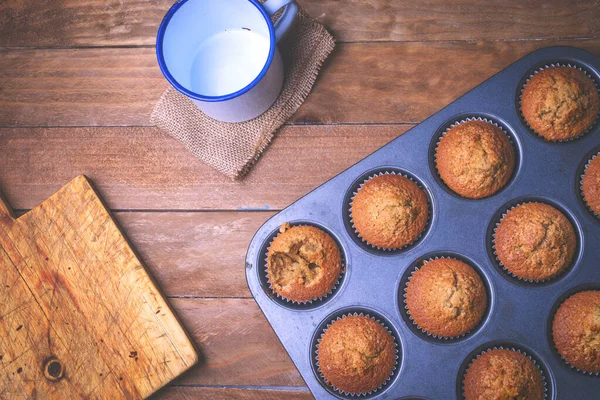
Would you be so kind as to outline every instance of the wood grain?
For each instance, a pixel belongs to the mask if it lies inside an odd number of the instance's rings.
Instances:
[[[239,386],[304,386],[304,382],[260,310],[253,299],[170,299],[170,303],[199,349],[201,362],[173,383],[177,385],[216,385]]]
[[[600,39],[582,41],[482,42],[451,42],[369,43],[339,44],[327,63],[310,96],[292,119],[290,123],[400,123],[419,122],[508,65],[537,48],[554,45],[575,45],[600,55]],[[112,48],[108,49],[18,50],[0,50],[0,126],[117,126],[130,125],[147,126],[152,108],[168,84],[159,71],[153,49]]]
[[[15,209],[30,209],[56,191],[76,174],[83,173],[90,177],[111,209],[161,210],[191,210],[214,209],[224,210],[281,209],[401,134],[411,126],[289,126],[284,128],[248,177],[242,182],[232,181],[198,161],[178,142],[154,128],[102,128],[0,129],[0,187]]]
[[[14,220],[5,204],[0,209],[0,275],[4,281],[0,287],[0,392],[4,398],[91,398],[114,399],[145,398],[197,363],[197,355],[186,334],[118,229],[85,177],[79,176],[38,207]]]
[[[218,388],[196,387],[175,386],[164,389],[151,398],[151,400],[195,400],[200,399],[223,400],[308,400],[313,398],[307,388],[291,388],[279,389],[275,388],[265,389],[260,387],[239,389],[235,388]]]
[[[152,107],[168,84],[161,75],[152,49],[87,49],[83,50],[40,50],[14,51],[0,50],[0,126],[52,126],[149,125],[149,118]]]
[[[600,31],[599,25],[600,9],[598,1],[578,1],[576,7],[567,1],[551,0],[485,2],[474,0],[449,1],[439,0],[429,0],[416,2],[388,0],[376,1],[352,0],[344,1],[343,6],[337,0],[300,0],[299,2],[309,13],[327,26],[339,41],[395,40],[402,41],[429,40],[487,40],[512,39],[569,38],[597,36]],[[111,0],[39,0],[33,9],[26,0],[0,2],[0,47],[83,46],[148,45],[153,45],[159,23],[174,0],[154,0],[150,1],[134,0],[123,1]]]
[[[143,212],[117,212],[115,217],[134,245],[141,259],[148,268],[166,296],[237,297],[251,297],[246,281],[244,268],[246,251],[251,239],[262,224],[275,213],[271,212],[203,212],[199,213],[171,212],[164,213],[158,212],[147,213]]]
[[[556,38],[571,38],[597,36],[600,32],[598,1],[578,1],[576,7],[562,0],[535,0],[531,1],[507,0],[500,2],[469,0],[452,1],[440,0],[411,1],[383,0],[378,1],[348,0],[341,3],[335,0],[319,0],[305,1],[299,0],[308,12],[331,29],[335,37],[342,41],[373,41],[498,40]]]

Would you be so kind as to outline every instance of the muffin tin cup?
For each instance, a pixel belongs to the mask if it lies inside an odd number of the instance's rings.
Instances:
[[[310,308],[315,307],[327,301],[328,297],[332,295],[336,292],[344,278],[346,271],[346,261],[344,251],[336,237],[329,232],[326,228],[315,224],[305,223],[299,222],[301,223],[290,223],[290,227],[299,226],[312,226],[321,230],[333,238],[337,245],[340,252],[341,263],[340,272],[336,281],[328,292],[324,295],[314,299],[302,302],[293,300],[281,295],[275,291],[269,278],[268,271],[268,253],[271,246],[275,239],[282,233],[278,230],[269,242],[264,255],[264,264],[263,277],[265,280],[272,295],[277,299],[279,303],[285,305],[285,303],[293,305],[296,308]]]
[[[407,250],[418,244],[427,232],[431,224],[433,213],[432,201],[429,192],[419,180],[410,174],[399,169],[391,168],[382,168],[369,174],[368,173],[366,178],[362,178],[362,182],[355,188],[351,188],[351,196],[346,204],[347,208],[347,218],[352,231],[351,234],[360,241],[363,245],[376,252],[391,254]],[[426,224],[421,233],[411,242],[401,247],[393,248],[385,248],[373,245],[361,236],[355,227],[352,215],[352,206],[355,198],[358,193],[367,182],[372,179],[383,175],[396,175],[404,177],[414,183],[425,193],[428,204],[428,216]]]
[[[346,398],[364,398],[377,396],[386,389],[386,388],[395,377],[400,363],[399,340],[396,333],[390,328],[391,324],[385,320],[382,316],[375,316],[373,312],[357,308],[354,310],[348,310],[324,322],[322,328],[313,341],[311,348],[313,355],[313,367],[322,385],[327,389]],[[319,362],[319,345],[326,331],[333,323],[350,316],[363,316],[367,317],[381,325],[390,335],[393,339],[395,347],[396,356],[395,363],[388,377],[385,382],[375,389],[368,392],[356,393],[351,393],[340,390],[330,383],[328,381],[321,370]]]
[[[597,157],[600,157],[600,150],[598,150],[595,154],[590,157],[585,165],[581,174],[579,178],[579,194],[588,211],[597,218],[600,219],[600,215],[593,210],[589,205],[587,202],[583,193],[583,180],[588,168],[593,160]]]
[[[553,336],[553,323],[556,313],[563,303],[575,294],[582,292],[595,290],[596,291],[600,291],[600,283],[598,284],[589,284],[583,285],[570,289],[560,297],[552,308],[548,321],[548,341],[556,357],[560,359],[562,363],[575,373],[586,376],[595,377],[600,377],[600,372],[594,372],[583,370],[572,365],[562,356],[556,347]]]
[[[503,191],[509,185],[516,175],[518,171],[520,158],[519,149],[512,136],[504,125],[492,118],[485,116],[479,116],[471,113],[470,116],[461,117],[448,124],[438,136],[432,151],[433,166],[440,182],[447,191],[452,194],[466,200],[472,200],[477,201],[489,198]],[[456,192],[445,183],[440,174],[437,165],[437,156],[439,145],[446,134],[452,129],[462,124],[471,121],[480,121],[488,123],[500,129],[500,131],[504,134],[511,144],[514,154],[514,166],[512,175],[504,186],[494,193],[482,198],[471,198],[463,196]]]
[[[545,371],[546,369],[538,358],[534,356],[529,352],[517,345],[509,344],[499,344],[487,347],[483,350],[478,352],[475,356],[471,355],[468,359],[469,361],[461,370],[460,398],[465,399],[464,384],[467,372],[472,365],[474,361],[486,353],[493,350],[506,350],[515,351],[525,356],[532,361],[541,375],[544,388],[543,399],[552,398],[551,389],[551,385],[549,385],[549,379]]]
[[[596,116],[596,118],[588,128],[578,136],[569,139],[549,140],[538,133],[529,125],[522,112],[522,96],[528,82],[538,73],[546,69],[554,67],[567,67],[576,69],[582,72],[590,79],[591,79],[594,85],[600,94],[600,87],[595,77],[585,68],[575,63],[569,62],[565,63],[561,62],[557,62],[553,63],[549,63],[537,68],[532,72],[521,86],[518,101],[518,108],[521,120],[531,133],[541,140],[552,143],[565,143],[573,141],[583,137],[596,127],[600,114]]]
[[[445,255],[448,253],[443,253],[444,255],[437,255],[418,262],[413,263],[413,266],[407,269],[408,275],[404,280],[401,303],[402,307],[401,312],[407,324],[410,322],[424,339],[432,339],[438,342],[447,343],[456,342],[470,336],[483,326],[490,310],[491,298],[491,293],[487,279],[471,261],[453,254],[451,255]],[[463,262],[470,266],[479,276],[484,285],[487,298],[487,302],[486,309],[479,322],[472,328],[468,331],[460,335],[454,336],[440,336],[429,332],[420,326],[411,316],[406,300],[408,287],[413,275],[427,263],[439,259],[452,259]]]
[[[499,220],[495,222],[491,239],[491,244],[495,261],[497,265],[501,268],[504,273],[514,279],[524,283],[533,284],[545,284],[553,282],[565,276],[568,272],[572,270],[577,261],[580,248],[580,242],[578,228],[577,224],[573,223],[569,214],[560,207],[547,201],[535,199],[530,201],[522,201],[511,206],[503,212]],[[549,278],[538,280],[527,279],[520,277],[513,273],[504,266],[497,254],[495,240],[496,242],[496,232],[500,224],[509,212],[516,208],[526,204],[544,204],[552,206],[561,212],[570,222],[574,230],[577,242],[575,252],[573,259],[568,267],[564,269],[556,275]]]

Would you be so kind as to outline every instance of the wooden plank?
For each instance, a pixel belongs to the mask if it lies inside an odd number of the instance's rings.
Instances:
[[[198,347],[200,358],[199,364],[173,383],[177,385],[277,386],[304,386],[304,382],[260,310],[253,299],[171,299],[170,303]]]
[[[600,55],[600,39],[575,41],[461,42],[402,42],[340,44],[328,62],[308,99],[292,119],[291,123],[404,123],[421,121],[514,61],[540,47],[555,45],[576,45]],[[157,67],[153,48],[117,48],[101,49],[96,48],[71,50],[0,50],[0,126],[102,126],[149,125],[149,116],[154,105],[168,84]]]
[[[276,387],[267,389],[261,387],[253,388],[221,388],[199,387],[171,386],[161,391],[151,398],[151,400],[193,400],[200,399],[223,400],[308,400],[313,398],[307,387],[301,388],[287,388],[284,390]]]
[[[200,213],[168,212],[136,213],[119,212],[114,215],[166,296],[239,297],[250,297],[245,276],[245,254],[251,239],[261,225],[275,213],[271,212],[204,212]]]
[[[561,0],[535,0],[531,1],[507,0],[500,2],[469,0],[452,1],[442,0],[407,1],[378,1],[348,0],[341,3],[335,0],[300,1],[308,12],[331,29],[335,37],[342,41],[363,41],[472,40],[498,40],[593,37],[600,33],[598,1],[578,2],[577,6]]]
[[[3,334],[0,343],[0,354],[7,355],[0,374],[0,393],[7,398],[30,398],[34,397],[119,399],[146,398],[195,364],[198,357],[187,335],[117,227],[85,177],[80,175],[39,206],[17,219],[6,213],[0,215],[0,270],[10,278],[0,287],[0,332],[8,333],[8,339]],[[17,293],[10,286],[20,289]]]
[[[427,40],[488,40],[511,39],[567,38],[586,37],[598,35],[600,31],[597,21],[600,15],[597,1],[578,2],[576,6],[561,0],[537,0],[524,2],[519,0],[507,0],[500,3],[471,0],[452,1],[430,0],[416,2],[404,1],[379,1],[347,0],[341,5],[337,0],[299,0],[300,4],[313,16],[330,28],[339,41],[393,40],[404,41]],[[135,0],[122,1],[112,0],[37,0],[35,7],[25,0],[0,3],[0,47],[19,46],[86,46],[153,45],[158,25],[174,0],[155,0],[151,1]]]
[[[152,107],[168,84],[161,75],[152,49],[85,49],[81,50],[38,50],[14,51],[0,50],[0,126],[53,126],[148,125]],[[105,113],[114,114],[109,117]]]
[[[183,210],[216,209],[281,209],[295,200],[366,156],[406,130],[409,126],[387,126],[335,126],[285,127],[247,178],[241,182],[234,182],[195,159],[180,143],[154,128],[112,128],[0,129],[0,152],[4,160],[0,164],[0,188],[15,209],[29,209],[41,202],[77,174],[83,173],[90,177],[111,209],[176,209]]]

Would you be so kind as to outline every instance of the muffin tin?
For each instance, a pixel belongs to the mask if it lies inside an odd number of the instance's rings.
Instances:
[[[557,353],[552,342],[551,325],[553,314],[566,296],[582,289],[600,288],[600,219],[585,206],[579,188],[582,170],[591,156],[600,150],[600,129],[597,123],[581,137],[565,142],[546,142],[527,128],[520,115],[519,98],[523,83],[539,67],[556,63],[575,65],[583,69],[599,83],[600,59],[580,49],[568,47],[550,47],[533,52],[505,69],[412,129],[316,189],[267,221],[258,231],[249,246],[246,261],[247,282],[252,294],[310,389],[316,398],[439,399],[462,399],[462,379],[466,368],[477,354],[495,347],[512,348],[522,351],[532,358],[544,373],[547,399],[593,399],[600,393],[600,377],[579,372],[567,365]],[[489,304],[483,321],[464,337],[446,340],[426,335],[414,326],[404,310],[404,291],[407,278],[418,262],[440,256],[451,256],[466,260],[479,271],[488,291]],[[567,272],[547,282],[533,283],[511,277],[496,261],[492,246],[493,230],[501,215],[514,205],[530,201],[541,201],[558,207],[572,222],[577,233],[578,247],[574,263]],[[325,326],[340,315],[353,313],[375,315],[395,334],[398,346],[398,365],[391,380],[379,390],[369,394],[353,396],[335,392],[319,375],[315,359],[315,345]],[[439,136],[450,124],[464,119],[480,117],[493,121],[501,125],[511,138],[518,155],[514,176],[505,188],[490,197],[477,200],[464,199],[450,191],[441,181],[435,168],[434,153]],[[383,171],[395,171],[411,177],[424,188],[430,199],[431,219],[426,230],[416,243],[396,251],[382,251],[364,244],[352,229],[348,208],[355,189],[367,178]],[[339,244],[345,263],[345,271],[334,291],[324,298],[305,304],[288,303],[275,296],[265,279],[265,257],[270,243],[284,222],[315,225],[331,234]]]

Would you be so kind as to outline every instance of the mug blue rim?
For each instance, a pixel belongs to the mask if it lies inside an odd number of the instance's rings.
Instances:
[[[268,58],[262,70],[253,81],[243,88],[235,92],[229,94],[218,96],[207,96],[196,93],[184,87],[172,76],[167,67],[163,52],[163,41],[166,29],[171,19],[181,6],[182,6],[190,0],[180,0],[171,7],[163,19],[158,29],[156,45],[156,51],[158,63],[162,73],[171,85],[180,92],[191,98],[207,102],[217,102],[229,100],[240,96],[252,89],[265,75],[270,67],[274,56],[276,44],[274,26],[267,12],[257,0],[247,0],[255,6],[262,14],[268,26],[270,39],[270,46]]]

